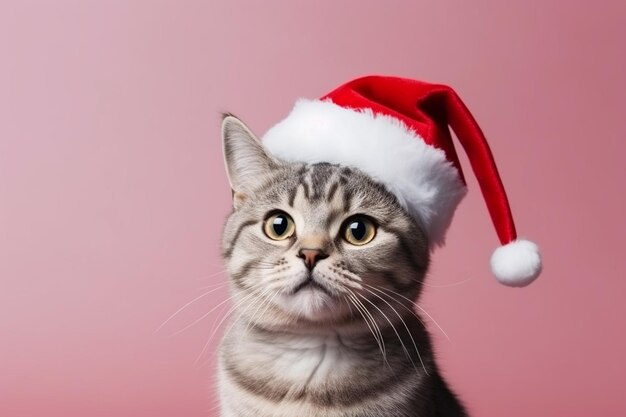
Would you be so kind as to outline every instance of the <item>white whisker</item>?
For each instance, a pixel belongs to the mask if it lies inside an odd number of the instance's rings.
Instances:
[[[428,371],[427,371],[416,343],[411,332],[406,323],[401,316],[397,311],[391,304],[381,297],[372,291],[365,288],[364,289],[381,300],[391,308],[401,321],[405,328],[412,342],[425,373],[429,375]]]
[[[251,318],[246,325],[245,329],[241,334],[240,341],[242,336],[246,334],[253,320],[263,306],[267,305],[269,307],[270,301],[274,299],[277,293],[275,291],[271,298],[268,296],[274,291],[270,288],[266,288],[263,292],[259,297],[261,299]],[[267,309],[267,307],[265,307],[263,315]]]
[[[244,303],[246,302],[256,294],[254,293],[250,293],[245,296],[240,300],[230,307],[227,313],[223,316],[218,325],[213,328],[209,337],[207,341],[204,345],[199,355],[194,362],[194,365],[196,365],[202,357],[206,351],[212,339],[219,329],[225,320],[238,308]]]
[[[389,289],[378,288],[382,290],[389,292],[402,298],[408,301],[413,305],[420,309],[423,313],[427,315],[432,322],[436,325],[446,338],[448,341],[452,341],[451,340],[447,334],[434,318],[415,301],[408,298],[396,292]]]
[[[445,284],[431,284],[421,280],[417,280],[416,282],[418,282],[423,285],[427,287],[434,288],[446,288],[458,286],[466,283],[472,280],[472,278],[467,278],[465,279],[457,282]]]
[[[357,310],[363,319],[371,333],[378,345],[382,356],[385,363],[387,363],[385,354],[380,340],[374,330],[372,326],[371,327],[369,321],[362,311],[360,307],[356,304],[352,295],[349,294],[347,295],[351,298],[343,297],[347,300],[351,301],[354,306]]]
[[[163,322],[153,333],[155,334],[159,332],[165,325],[180,313],[188,307],[195,302],[216,291],[220,289],[229,283],[226,282],[221,285],[206,292],[195,298],[184,305],[180,308]]]
[[[402,347],[407,357],[417,372],[417,368],[401,337],[399,333],[393,324],[393,323],[383,311],[374,303],[366,297],[362,296],[364,295],[356,294],[361,296],[361,298],[369,303],[380,312],[380,313],[387,321],[396,335],[401,344]]]
[[[228,271],[225,269],[223,269],[221,270],[206,276],[203,276],[196,279],[198,280],[206,280],[216,276],[224,273]],[[213,285],[213,284],[210,285],[206,287],[214,286]]]
[[[355,304],[355,307],[362,307],[364,314],[368,316],[370,320],[372,325],[376,331],[378,335],[377,341],[378,341],[381,348],[381,352],[386,363],[387,362],[386,355],[386,348],[384,342],[384,338],[381,331],[372,314],[362,302],[357,298],[355,293],[349,290],[351,298]]]
[[[222,305],[234,298],[234,295],[233,295],[222,301],[216,305],[200,317],[192,322],[181,329],[171,334],[170,337],[177,335],[192,327],[196,324],[201,321]]]

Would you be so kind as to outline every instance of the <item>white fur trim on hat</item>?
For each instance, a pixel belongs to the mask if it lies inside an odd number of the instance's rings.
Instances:
[[[492,255],[491,260],[491,267],[494,275],[500,283],[510,286],[517,287],[526,286],[536,279],[542,268],[542,263],[539,250],[536,244],[530,241],[518,239],[496,249]]]
[[[300,99],[289,115],[273,127],[263,136],[262,141],[268,152],[277,158],[291,162],[319,163],[326,162],[357,168],[383,184],[398,200],[418,222],[428,236],[432,246],[443,244],[445,235],[457,206],[466,193],[466,187],[463,183],[456,168],[447,160],[444,152],[424,143],[421,137],[399,120],[390,116],[374,114],[370,109],[357,110],[345,108],[328,101]]]

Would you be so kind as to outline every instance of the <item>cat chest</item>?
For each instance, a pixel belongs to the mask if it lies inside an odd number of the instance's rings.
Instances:
[[[306,337],[287,337],[276,338],[270,342],[263,339],[252,339],[239,343],[227,343],[223,348],[221,358],[225,375],[238,387],[256,396],[278,401],[293,399],[303,400],[310,397],[323,397],[329,392],[343,391],[354,382],[364,364],[362,358],[355,357],[355,352],[343,345],[337,338],[332,336]]]
[[[266,377],[299,385],[315,386],[322,383],[327,385],[330,381],[344,378],[350,374],[351,370],[356,364],[356,357],[333,338],[321,338],[317,339],[291,340],[287,343],[268,344],[263,346],[252,347],[255,351],[251,357],[266,373]]]
[[[253,341],[232,345],[235,351],[223,352],[220,375],[223,401],[237,411],[231,415],[243,416],[254,415],[261,417],[292,417],[296,415],[329,417],[370,415],[370,411],[375,409],[380,411],[379,394],[384,393],[385,402],[392,409],[402,402],[417,382],[414,378],[407,378],[405,373],[383,366],[378,352],[357,351],[332,338],[277,340],[273,343],[257,343]],[[352,410],[347,415],[346,410]]]

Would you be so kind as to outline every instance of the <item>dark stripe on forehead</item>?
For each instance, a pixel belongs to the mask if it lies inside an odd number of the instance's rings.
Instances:
[[[239,238],[244,228],[248,227],[257,223],[255,220],[247,220],[240,224],[233,236],[233,237],[228,248],[224,251],[223,256],[228,259],[232,254]]]
[[[344,211],[347,212],[349,211],[352,203],[353,195],[353,191],[349,189],[344,189],[344,191],[342,195],[343,205]]]
[[[326,201],[329,202],[331,202],[332,201],[337,190],[339,186],[339,184],[338,182],[334,182],[330,187],[328,193],[326,197]]]
[[[295,198],[297,194],[299,188],[299,184],[297,184],[290,190],[288,198],[288,203],[290,207],[293,207],[294,205]]]
[[[298,178],[299,177],[301,177],[307,172],[308,168],[308,165],[306,164],[302,164],[297,173]]]
[[[317,201],[321,199],[324,194],[325,189],[328,182],[333,174],[332,165],[325,163],[320,163],[312,166],[309,176],[311,185],[313,189],[313,193],[311,197],[311,201]]]
[[[308,165],[302,165],[298,171],[295,176],[297,180],[293,187],[291,189],[289,193],[288,200],[289,207],[293,207],[295,199],[297,195],[300,184],[303,182],[305,175],[308,169]]]
[[[306,179],[303,178],[301,183],[304,193],[304,195],[305,199],[309,200],[310,198],[310,191],[308,183],[307,184]]]
[[[301,176],[300,175],[299,181],[302,186],[304,193],[304,198],[308,200],[310,196],[310,190],[309,185],[307,179],[310,175],[311,167],[310,165],[307,165],[304,171]]]

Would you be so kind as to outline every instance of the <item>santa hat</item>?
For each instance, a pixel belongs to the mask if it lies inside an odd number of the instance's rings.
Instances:
[[[401,78],[381,76],[369,76],[350,81],[317,100],[300,99],[286,118],[271,128],[261,139],[269,153],[282,160],[311,163],[328,162],[357,168],[384,184],[419,224],[428,236],[431,247],[442,244],[456,208],[466,192],[465,181],[448,126],[452,128],[466,153],[479,184],[501,244],[491,256],[491,268],[498,281],[508,286],[525,286],[534,280],[541,272],[541,259],[537,246],[530,241],[518,239],[507,197],[492,155],[483,133],[469,111],[455,92],[448,86]]]

